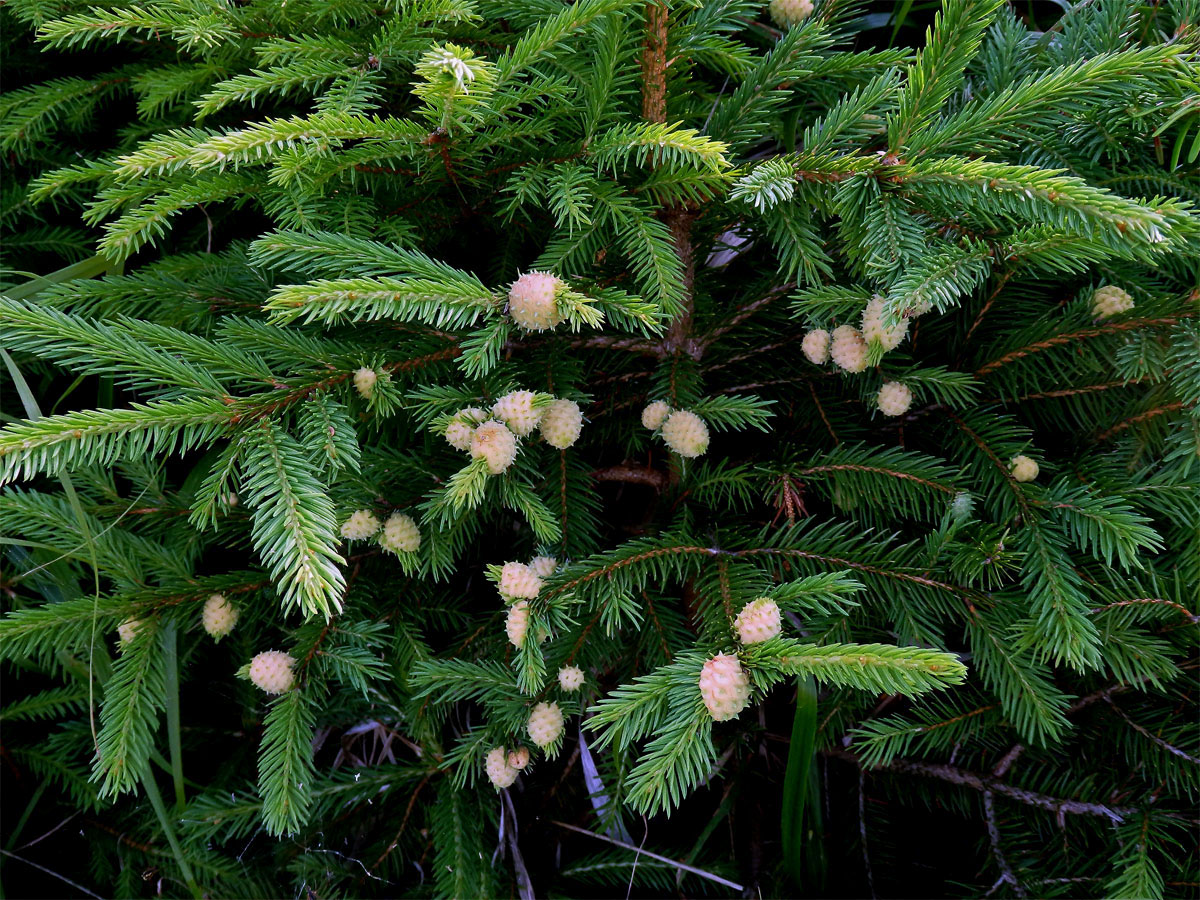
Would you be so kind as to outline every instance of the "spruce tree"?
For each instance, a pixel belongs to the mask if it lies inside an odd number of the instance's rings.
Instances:
[[[1044,29],[1001,0],[946,0],[919,48],[886,48],[877,14],[844,0],[287,0],[160,0],[139,5],[11,0],[0,10],[16,86],[0,98],[6,269],[0,315],[6,414],[0,437],[5,759],[37,788],[24,810],[5,808],[11,854],[49,806],[78,813],[94,849],[83,877],[107,896],[455,896],[612,894],[889,895],[910,891],[918,867],[943,860],[947,895],[1194,897],[1199,751],[1195,678],[1200,572],[1200,115],[1200,3],[1078,3]]]

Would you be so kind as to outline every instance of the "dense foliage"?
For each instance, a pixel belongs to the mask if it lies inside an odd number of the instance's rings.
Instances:
[[[5,270],[0,315],[6,414],[0,438],[6,881],[65,877],[114,896],[828,895],[1195,896],[1200,748],[1196,695],[1200,522],[1200,1],[1086,1],[1041,24],[1001,0],[947,0],[917,49],[888,48],[886,17],[849,2],[710,0],[157,0],[140,5],[13,0],[1,7],[10,87],[0,100]],[[38,853],[70,842],[36,837],[67,816],[92,848],[85,863]]]

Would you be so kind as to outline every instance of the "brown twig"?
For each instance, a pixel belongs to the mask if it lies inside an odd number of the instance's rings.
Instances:
[[[1141,422],[1162,415],[1182,409],[1184,405],[1182,401],[1177,401],[1144,412],[1123,421],[1099,434],[1096,439],[1098,443],[1106,441],[1116,434]]]
[[[1105,817],[1115,822],[1138,812],[1137,808],[1106,805],[1087,801],[1060,798],[1017,787],[990,775],[977,773],[951,765],[926,763],[912,760],[897,759],[886,765],[875,767],[870,770],[934,778],[982,792],[991,792],[1030,806],[1055,813],[1060,820],[1066,815],[1084,815]],[[838,749],[823,750],[826,755],[850,761],[861,767],[861,761],[855,754]]]
[[[645,485],[651,487],[657,492],[661,493],[667,486],[668,476],[662,472],[649,466],[615,465],[592,472],[592,476],[596,481],[609,482],[618,482]]]

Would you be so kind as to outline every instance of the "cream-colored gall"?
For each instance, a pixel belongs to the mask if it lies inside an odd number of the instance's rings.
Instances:
[[[1036,461],[1025,455],[1018,455],[1013,457],[1010,463],[1010,470],[1014,479],[1019,482],[1031,482],[1037,479],[1040,471],[1040,467]]]
[[[780,634],[782,630],[781,614],[778,605],[770,598],[759,598],[746,604],[735,619],[735,629],[742,643],[747,644],[761,643]]]
[[[385,522],[379,538],[380,545],[386,550],[395,554],[416,552],[419,548],[422,539],[416,522],[409,516],[395,511]]]
[[[704,663],[698,683],[704,703],[714,721],[723,721],[735,718],[748,704],[751,690],[749,678],[736,656],[728,654],[717,654]]]
[[[506,598],[518,598],[531,599],[537,596],[542,586],[542,580],[538,575],[529,565],[518,562],[506,562],[502,568],[499,583],[499,592]]]
[[[687,410],[678,410],[671,413],[662,427],[661,434],[669,448],[683,457],[694,458],[704,454],[709,444],[709,430],[704,421],[696,414]]]
[[[518,773],[516,768],[508,764],[508,755],[504,747],[495,747],[486,754],[485,761],[485,770],[490,782],[499,790],[510,787],[515,781]]]
[[[812,0],[771,0],[768,7],[771,18],[780,28],[785,30],[794,26],[805,20],[812,14],[814,7]]]
[[[540,331],[553,328],[564,320],[558,309],[556,295],[564,283],[551,273],[533,271],[522,275],[510,286],[508,311],[514,322],[520,327],[528,331]]]
[[[462,451],[468,451],[477,425],[487,419],[488,415],[484,410],[472,407],[461,410],[453,416],[447,425],[444,434],[447,441],[456,449]]]
[[[524,747],[519,747],[507,753],[507,759],[508,765],[517,770],[522,770],[527,766],[530,760],[530,754],[528,748]]]
[[[911,390],[905,385],[898,382],[886,382],[880,389],[877,395],[877,405],[879,409],[885,416],[894,417],[902,415],[911,407],[913,396]]]
[[[1092,311],[1094,316],[1100,318],[1106,318],[1126,312],[1134,308],[1135,304],[1132,296],[1122,288],[1112,285],[1099,287],[1092,295]]]
[[[291,689],[295,681],[294,670],[295,659],[287,653],[279,651],[266,651],[256,655],[252,660],[249,669],[249,678],[255,685],[268,694],[281,694]]]
[[[540,748],[545,748],[554,743],[562,734],[564,730],[564,716],[558,705],[553,702],[540,702],[532,708],[527,724],[527,731],[531,740]]]
[[[817,329],[807,332],[802,340],[801,349],[807,359],[815,365],[822,365],[829,361],[831,336],[828,331],[821,329]]]
[[[885,305],[883,296],[875,295],[868,303],[863,312],[861,322],[861,334],[868,343],[877,343],[886,351],[894,350],[903,340],[909,330],[909,322],[907,318],[901,317],[896,324],[889,327],[885,324]]]
[[[507,470],[515,460],[517,453],[516,437],[502,422],[488,421],[477,427],[471,437],[470,452],[473,458],[481,458],[485,460],[490,474],[495,475],[500,474]]]
[[[557,399],[547,407],[540,423],[540,431],[546,442],[557,449],[565,449],[573,445],[578,439],[582,429],[583,419],[582,411],[578,404],[568,399]]]
[[[539,578],[544,579],[553,574],[556,569],[558,564],[556,559],[551,556],[537,556],[530,560],[528,566]]]
[[[355,388],[360,395],[366,399],[371,399],[378,379],[378,374],[374,369],[367,367],[361,367],[353,374],[353,383]]]
[[[340,529],[341,536],[348,540],[362,540],[372,537],[379,531],[381,524],[379,520],[370,510],[361,509],[352,513],[350,517],[343,523]]]
[[[238,610],[221,594],[212,594],[205,603],[202,612],[202,626],[208,634],[218,641],[229,634],[235,626],[239,616]]]
[[[834,363],[845,371],[851,373],[859,373],[866,369],[868,362],[868,347],[861,333],[851,326],[843,325],[834,329],[831,335],[830,355]]]
[[[529,608],[527,600],[519,600],[508,607],[505,626],[508,641],[519,650],[524,644],[528,630],[529,620]]]
[[[525,390],[517,390],[501,396],[492,407],[492,414],[504,422],[513,433],[520,436],[525,436],[531,433],[541,420],[545,410],[534,407],[536,396],[533,392]]]
[[[671,407],[664,401],[653,401],[645,407],[641,415],[641,421],[644,427],[653,431],[659,429],[667,419],[671,412]]]
[[[119,641],[122,646],[130,644],[135,638],[143,626],[142,622],[135,618],[130,618],[119,624],[117,629]]]
[[[579,690],[585,682],[585,675],[581,668],[574,666],[565,666],[560,669],[557,676],[560,687],[565,691],[572,692]]]

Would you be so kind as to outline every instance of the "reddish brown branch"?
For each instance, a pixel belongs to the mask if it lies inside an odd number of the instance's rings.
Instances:
[[[1184,405],[1181,400],[1146,411],[1121,422],[1097,436],[1097,442],[1103,442],[1115,435],[1143,421],[1162,415],[1182,409]]]
[[[1057,335],[1010,352],[980,367],[975,374],[979,378],[1014,361],[1042,351],[1069,344],[1077,340],[1103,336],[1146,327],[1173,325],[1183,319],[1194,317],[1194,313],[1181,313],[1176,315],[1153,318],[1133,319]]]
[[[651,487],[657,492],[663,491],[667,487],[668,477],[665,473],[648,466],[614,465],[593,472],[592,476],[596,481],[611,482],[619,482],[644,485]]]

